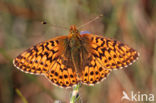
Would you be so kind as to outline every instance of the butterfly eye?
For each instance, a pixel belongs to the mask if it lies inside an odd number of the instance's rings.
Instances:
[[[77,30],[72,30],[71,32],[72,34],[79,33],[79,31]]]

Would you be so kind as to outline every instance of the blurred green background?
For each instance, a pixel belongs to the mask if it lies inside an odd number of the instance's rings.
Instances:
[[[64,27],[69,28],[71,24],[81,25],[89,21],[102,13],[104,16],[97,20],[81,28],[81,30],[87,30],[95,34],[103,35],[107,37],[114,38],[123,42],[129,45],[137,50],[140,54],[139,60],[132,65],[125,69],[113,71],[107,79],[101,83],[94,86],[95,87],[82,86],[79,91],[81,99],[83,103],[132,103],[126,100],[121,101],[122,96],[123,96],[122,92],[125,91],[129,96],[132,90],[136,93],[140,92],[142,94],[156,94],[156,0],[0,0],[0,103],[56,103],[58,99],[63,103],[68,103],[72,89],[62,89],[58,87],[52,85],[47,79],[42,76],[37,76],[29,74],[24,73],[18,70],[14,67],[12,63],[12,59],[16,57],[20,53],[26,49],[37,43],[54,37],[60,35],[68,35],[68,29],[64,29]],[[39,22],[46,21],[49,23],[47,25],[43,25]]]

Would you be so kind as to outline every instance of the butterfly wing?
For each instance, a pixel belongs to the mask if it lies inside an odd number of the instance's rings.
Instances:
[[[78,80],[77,80],[73,65],[69,56],[69,55],[64,56],[66,47],[66,41],[67,37],[66,36],[62,36],[43,42],[42,42],[28,49],[22,53],[13,60],[14,65],[20,70],[27,73],[34,74],[41,74],[45,75],[48,79],[52,81],[53,84],[63,87],[69,87],[74,85],[77,84]]]
[[[105,37],[89,34],[84,34],[83,36],[84,38],[88,38],[89,43],[90,47],[91,48],[89,48],[93,56],[102,63],[105,68],[110,69],[120,69],[124,67],[126,67],[131,64],[137,59],[139,54],[132,48],[118,41],[107,38],[103,38]]]
[[[109,69],[104,68],[96,58],[90,53],[89,53],[84,66],[84,70],[82,72],[82,83],[88,85],[93,85],[100,82],[101,81],[103,81],[109,74],[111,70]]]
[[[86,47],[89,52],[90,52],[90,56],[87,58],[92,58],[87,60],[89,61],[88,63],[85,67],[83,71],[83,78],[82,82],[86,84],[94,84],[102,80],[109,74],[111,70],[116,69],[120,69],[124,67],[126,67],[134,62],[138,57],[138,53],[132,48],[118,41],[107,38],[105,38],[101,36],[89,34],[84,34],[81,36],[83,40],[85,40],[87,45]]]
[[[57,86],[64,87],[71,87],[79,82],[79,80],[77,78],[76,71],[75,73],[74,67],[72,61],[70,57],[68,59],[63,53],[55,62],[49,73],[46,73],[46,77],[48,77],[52,82],[53,83],[57,85]]]

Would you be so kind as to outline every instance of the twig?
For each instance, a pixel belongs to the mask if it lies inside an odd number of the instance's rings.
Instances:
[[[24,103],[28,103],[28,102],[24,96],[22,94],[19,89],[16,88],[16,90],[15,88],[16,92],[20,97],[23,102]]]
[[[77,84],[79,85],[75,85],[73,88],[72,94],[70,98],[70,103],[75,103],[80,100],[79,91],[79,87],[80,89],[81,84]]]

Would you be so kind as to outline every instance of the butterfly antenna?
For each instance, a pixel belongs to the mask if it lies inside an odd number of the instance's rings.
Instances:
[[[70,28],[65,27],[52,24],[49,24],[47,22],[45,21],[41,21],[41,24],[46,25],[48,24],[49,26],[56,27],[57,28],[61,28],[67,30]]]
[[[95,21],[103,16],[103,14],[100,15],[92,19],[84,24],[83,24],[78,27],[78,29],[84,27],[84,26],[89,24]]]

